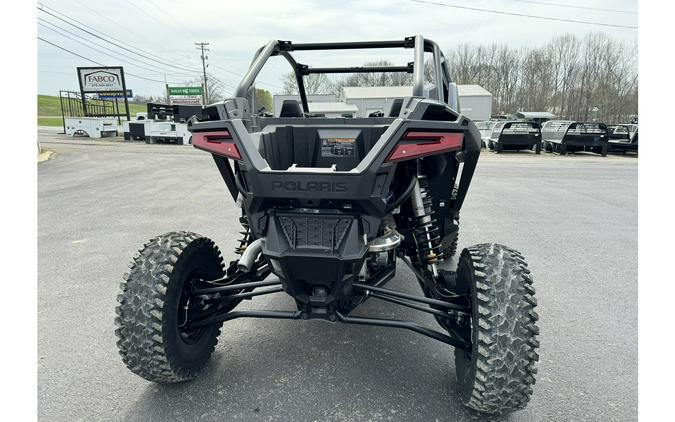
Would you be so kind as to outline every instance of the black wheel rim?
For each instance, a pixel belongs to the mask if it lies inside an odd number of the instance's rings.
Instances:
[[[184,343],[191,345],[199,342],[205,332],[205,328],[191,328],[190,325],[195,319],[200,317],[203,313],[205,303],[198,298],[194,297],[191,293],[193,290],[204,287],[207,287],[203,281],[204,276],[197,273],[192,273],[185,282],[179,299],[178,308],[177,323],[180,336]]]

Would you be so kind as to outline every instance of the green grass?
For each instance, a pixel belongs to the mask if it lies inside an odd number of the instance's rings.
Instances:
[[[61,118],[54,119],[53,116],[61,116],[61,109],[60,100],[58,96],[38,95],[37,98],[37,104],[38,108],[37,112],[38,120],[38,125],[58,126],[61,125]],[[130,113],[132,117],[138,112],[143,112],[147,111],[146,105],[138,103],[129,103]],[[120,101],[120,111],[124,111],[124,105],[123,101]],[[47,118],[39,116],[51,116]]]
[[[61,118],[49,118],[39,117],[38,116],[37,121],[38,126],[62,126],[63,122]]]

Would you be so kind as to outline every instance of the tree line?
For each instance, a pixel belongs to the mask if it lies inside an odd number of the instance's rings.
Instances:
[[[637,44],[617,41],[602,33],[592,32],[582,37],[570,34],[557,37],[541,47],[517,48],[497,43],[488,45],[461,44],[446,53],[453,81],[459,84],[479,84],[493,94],[493,114],[509,114],[518,111],[548,111],[561,118],[585,121],[595,120],[611,123],[625,122],[638,113],[638,99]],[[341,99],[343,86],[391,86],[410,85],[412,81],[410,74],[384,73],[354,74],[338,79],[332,79],[323,74],[315,74],[304,77],[307,93],[334,93]],[[297,94],[297,88],[294,75],[290,73],[283,78],[284,93]],[[426,63],[425,70],[428,80],[432,77],[430,63]],[[386,61],[363,64],[367,66],[392,64]]]
[[[493,94],[493,114],[508,114],[517,111],[549,111],[561,118],[585,121],[593,120],[619,123],[628,121],[630,117],[638,114],[638,98],[637,45],[633,43],[623,43],[612,39],[603,33],[592,32],[582,38],[569,34],[557,37],[541,47],[519,49],[497,44],[478,46],[467,44],[460,45],[446,54],[454,80],[459,84],[479,84]]]

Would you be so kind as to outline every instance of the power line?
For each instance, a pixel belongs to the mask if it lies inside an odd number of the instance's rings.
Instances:
[[[230,70],[219,65],[214,63],[211,63],[212,66],[229,73],[240,78],[242,78],[244,73],[238,73],[234,71]],[[269,86],[274,88],[283,89],[283,87],[260,80],[256,80],[256,83],[259,84]]]
[[[119,22],[102,13],[99,12],[95,9],[89,6],[85,3],[79,0],[75,0],[79,5],[94,13],[99,16],[130,33],[143,40],[143,36],[125,26]],[[126,42],[125,44],[129,45]]]
[[[49,11],[44,9],[45,6],[40,3],[38,10],[48,14],[57,19],[80,30],[93,36],[117,47],[155,62],[161,63],[162,65],[167,66],[181,70],[191,72],[193,72],[197,69],[192,69],[174,65],[174,64],[153,58],[138,52],[102,37],[84,28],[64,19]],[[83,26],[88,27],[112,39],[116,39],[100,31],[92,28],[74,19],[69,17],[69,19]],[[61,13],[52,8],[48,8],[60,14]]]
[[[62,50],[79,57],[95,64],[97,64],[100,66],[105,66],[105,65],[92,59],[86,57],[74,52],[56,44],[49,41],[38,36],[37,38],[42,41]]]
[[[106,66],[106,65],[94,60],[87,57],[81,55],[71,50],[65,48],[59,45],[38,36],[38,40],[42,41],[55,47],[59,49],[67,52],[71,54],[98,65],[101,66]],[[140,76],[129,72],[125,72],[125,75],[130,76],[149,81],[154,82],[158,82],[164,84],[164,81],[152,79]]]
[[[112,45],[156,63],[182,70],[186,70],[190,72],[196,71],[196,69],[189,69],[181,66],[177,66],[148,56],[158,57],[158,56],[140,49],[81,22],[54,9],[40,2],[37,9],[63,22]],[[99,47],[106,48],[101,45],[92,41],[77,35],[49,21],[43,20],[61,30],[65,31]],[[88,28],[122,44],[132,47],[138,51],[127,48],[122,45],[113,42],[83,28]],[[215,64],[211,64],[237,77],[242,77],[243,73],[238,73]],[[281,89],[281,87],[261,80],[259,84]],[[142,61],[137,59],[132,59],[148,65],[156,66],[156,64]],[[179,76],[182,75],[174,71],[170,72],[166,71],[164,73]],[[70,21],[65,20],[65,19],[50,12],[52,12],[67,17]],[[129,3],[146,14],[148,13],[132,3]],[[100,16],[103,15],[88,7],[87,8]],[[120,52],[114,53],[126,57],[130,57]],[[149,69],[139,65],[133,64],[140,68]],[[138,50],[147,54],[139,54]],[[95,50],[92,46],[84,45]],[[58,32],[51,28],[47,28],[55,32]],[[81,26],[77,25],[69,21],[75,22]],[[105,18],[114,23],[110,18]],[[103,54],[110,54],[107,51]],[[78,40],[73,40],[81,44]],[[73,39],[61,34],[60,35]],[[159,69],[163,71],[166,69]]]
[[[502,11],[465,6],[422,0],[408,0],[412,2],[447,7],[468,10],[491,13],[505,15],[515,16],[539,19],[584,24],[611,27],[637,29],[637,26],[621,25],[586,21],[582,21],[570,19],[550,17]]]
[[[70,20],[84,27],[97,32],[126,46],[141,52],[152,57],[154,57],[156,62],[164,64],[167,60],[166,58],[158,56],[146,50],[139,48],[135,45],[132,45],[124,41],[114,37],[73,18],[62,13],[53,8],[47,6],[43,3],[39,2],[40,5],[62,16],[64,16]],[[78,0],[75,1],[84,6],[89,10],[103,17],[117,26],[123,28],[139,37],[139,38],[143,39],[144,37],[130,30],[117,21],[109,17],[103,15],[94,9],[85,5]],[[183,67],[183,66],[178,67],[168,63],[167,65],[187,71],[194,72],[198,70],[197,68],[192,69]],[[133,54],[137,54],[135,50]]]
[[[138,62],[152,66],[155,66],[151,63],[144,62],[119,52],[103,51],[83,43],[80,39],[97,46],[105,49],[106,47],[98,43],[86,39],[72,32],[58,26],[48,21],[38,18],[38,20],[43,22],[38,22],[39,25],[56,33],[61,36],[76,42],[100,53],[108,55],[115,55],[125,57],[132,60],[131,62],[115,57],[117,59],[123,62],[142,69],[152,71],[157,75],[168,74],[182,77],[194,75],[189,74],[172,73],[174,71],[166,71],[163,69],[154,68],[143,66],[136,63]],[[59,31],[60,30],[79,38],[79,39],[71,37]],[[44,25],[44,22],[53,26],[56,28],[54,28]]]
[[[186,34],[188,34],[195,39],[201,38],[187,27],[183,25],[183,23],[176,19],[168,11],[167,12],[163,6],[157,5],[154,1],[150,0],[145,0],[155,7],[155,9],[159,11],[169,18],[176,26],[180,27],[184,30]]]
[[[557,3],[538,1],[530,0],[513,0],[519,2],[537,4],[553,6],[570,8],[579,9],[599,11],[620,13],[631,14],[635,14],[638,12],[632,11],[622,10],[602,8],[589,7],[585,6],[574,5]]]

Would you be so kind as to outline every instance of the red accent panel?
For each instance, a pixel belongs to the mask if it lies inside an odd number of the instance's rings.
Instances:
[[[231,134],[226,130],[222,131],[214,132],[199,132],[192,135],[193,146],[196,148],[227,157],[236,160],[241,160],[241,156],[235,143],[233,142]]]
[[[459,149],[462,147],[464,134],[460,133],[434,132],[418,132],[412,131],[407,133],[403,136],[402,141],[413,141],[411,142],[399,142],[385,161],[394,162],[418,158]]]

